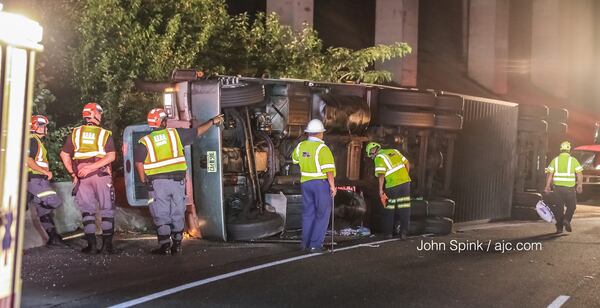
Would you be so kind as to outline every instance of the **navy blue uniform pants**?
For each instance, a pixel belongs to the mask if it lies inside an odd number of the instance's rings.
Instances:
[[[301,184],[302,198],[302,241],[301,246],[304,248],[319,248],[323,246],[323,241],[326,234],[330,216],[332,203],[332,198],[330,192],[328,181],[324,179],[306,181]]]
[[[408,234],[410,219],[410,200],[399,202],[392,202],[392,200],[410,197],[410,182],[389,188],[385,188],[385,192],[388,197],[388,204],[384,211],[384,219],[383,228],[384,234],[391,235],[395,233],[395,226],[399,225],[400,228],[399,233],[403,233]]]

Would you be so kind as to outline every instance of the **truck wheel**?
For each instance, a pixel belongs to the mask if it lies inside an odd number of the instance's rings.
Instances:
[[[434,128],[436,129],[445,130],[461,130],[463,125],[463,117],[460,115],[456,114],[452,115],[436,114],[435,117],[435,124]]]
[[[244,82],[239,84],[234,87],[221,87],[221,107],[225,108],[247,106],[256,104],[260,103],[264,101],[264,89],[263,85],[256,83],[250,83]]]
[[[432,233],[438,235],[446,235],[452,233],[453,220],[449,218],[443,217],[429,217],[425,219],[425,233]]]
[[[398,126],[416,127],[423,128],[433,128],[435,125],[435,115],[431,113],[410,112],[406,112],[398,111],[386,108],[379,108],[379,121],[381,125]]]
[[[412,199],[410,209],[411,207],[411,218],[422,218],[427,216],[428,214],[428,202],[424,200],[413,200]]]
[[[548,116],[548,107],[544,106],[534,105],[524,105],[520,104],[518,107],[519,117],[520,118],[546,119]]]
[[[283,231],[283,220],[281,216],[275,213],[265,212],[263,214],[251,219],[247,218],[237,219],[227,223],[227,227],[228,239],[240,241],[258,239],[274,235]]]
[[[428,216],[432,216],[452,218],[454,214],[455,208],[455,201],[448,199],[434,199],[432,200],[428,200]]]
[[[427,109],[432,108],[436,105],[436,98],[434,93],[425,91],[398,90],[394,89],[385,89],[381,89],[378,98],[378,104],[381,106],[395,106],[404,107],[427,108]]]
[[[437,103],[435,107],[435,111],[441,111],[451,113],[462,113],[464,106],[464,101],[463,97],[455,95],[443,94],[437,95]]]
[[[541,200],[542,200],[542,195],[538,193],[521,192],[517,192],[513,194],[513,206],[527,207],[531,208],[535,208],[536,204]]]
[[[520,220],[539,220],[540,218],[535,209],[530,207],[513,206],[511,210],[511,216],[513,219]]]
[[[419,219],[415,220],[411,220],[409,224],[409,228],[408,233],[410,235],[419,235],[424,233],[426,225],[425,220]]]
[[[548,129],[548,126],[546,121],[537,119],[529,118],[518,119],[518,131],[526,132],[541,133],[546,133]]]
[[[551,122],[560,122],[565,123],[568,121],[569,113],[567,109],[559,108],[550,108],[548,116],[548,121]]]

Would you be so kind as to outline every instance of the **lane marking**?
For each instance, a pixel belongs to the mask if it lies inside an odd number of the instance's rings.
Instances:
[[[189,283],[176,287],[168,289],[145,296],[125,302],[108,307],[110,308],[122,308],[131,307],[137,305],[186,290],[221,280],[251,272],[279,265],[322,255],[330,254],[330,252],[324,252],[320,253],[315,253],[307,254],[267,263],[215,276]],[[388,242],[399,241],[399,238],[395,238],[384,240],[359,244],[337,249],[333,252],[338,252],[363,247],[372,247],[372,245],[377,245]],[[412,236],[408,238],[415,238],[427,236],[428,235],[422,235],[418,236]]]
[[[549,306],[548,304],[547,308],[557,308],[561,307],[564,303],[566,303],[570,296],[563,295],[559,295]]]

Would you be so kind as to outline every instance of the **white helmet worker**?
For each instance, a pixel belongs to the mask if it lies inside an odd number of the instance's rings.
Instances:
[[[319,133],[324,132],[326,131],[322,122],[318,119],[312,119],[308,124],[305,130],[304,131],[308,133]]]

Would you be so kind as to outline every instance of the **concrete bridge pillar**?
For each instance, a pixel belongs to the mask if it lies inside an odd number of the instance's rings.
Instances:
[[[313,26],[314,6],[314,0],[267,0],[266,11],[267,9],[267,14],[274,12],[278,15],[281,23],[291,26],[294,31],[300,31],[303,27],[303,23],[307,23],[309,26]]]

